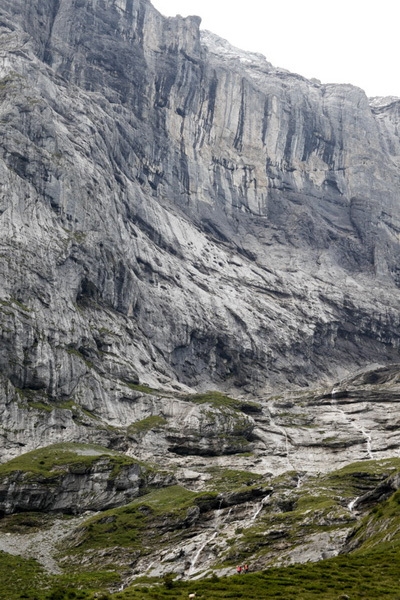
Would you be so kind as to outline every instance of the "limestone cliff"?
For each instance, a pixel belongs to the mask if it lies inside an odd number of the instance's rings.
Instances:
[[[266,390],[336,379],[359,367],[399,360],[399,168],[398,98],[368,100],[362,90],[348,85],[322,85],[273,67],[261,56],[241,52],[209,32],[200,32],[198,17],[165,19],[145,0],[3,0],[1,7],[0,68],[0,231],[1,404],[7,423],[3,445],[13,457],[26,442],[36,445],[85,436],[88,413],[113,426],[129,426],[133,413],[125,410],[138,383],[172,394],[213,388],[262,397]],[[36,439],[31,417],[39,401],[55,410],[43,420],[42,437]],[[118,431],[96,429],[95,441],[123,448]],[[210,447],[204,440],[191,440],[190,448]],[[170,449],[186,442],[171,440]],[[229,451],[229,443],[216,451]]]
[[[149,485],[154,478],[166,485],[171,484],[171,479],[160,474],[147,473],[145,468],[133,460],[103,448],[83,445],[65,445],[59,444],[28,453],[3,466],[0,475],[0,516],[20,512],[58,512],[70,514],[79,514],[88,510],[96,511],[126,504],[141,493],[144,487]]]

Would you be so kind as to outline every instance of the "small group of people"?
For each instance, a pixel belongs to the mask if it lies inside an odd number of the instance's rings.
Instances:
[[[244,564],[242,567],[242,565],[238,565],[236,568],[237,575],[238,574],[247,573],[249,569],[248,564]]]

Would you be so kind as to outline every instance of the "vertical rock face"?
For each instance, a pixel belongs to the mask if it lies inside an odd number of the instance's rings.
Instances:
[[[147,0],[3,0],[1,12],[0,85],[0,226],[1,232],[0,291],[2,402],[6,406],[34,392],[53,402],[71,400],[102,415],[116,412],[126,386],[140,381],[157,388],[221,388],[251,392],[280,385],[302,385],[335,377],[362,365],[399,360],[399,172],[400,148],[398,128],[400,99],[374,99],[371,105],[361,89],[346,85],[322,85],[273,67],[261,56],[240,52],[209,32],[200,33],[198,17],[164,19]]]

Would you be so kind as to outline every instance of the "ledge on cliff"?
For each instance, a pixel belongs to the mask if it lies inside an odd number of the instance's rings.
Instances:
[[[15,512],[28,511],[60,512],[67,514],[79,514],[88,510],[102,510],[124,504],[140,494],[154,478],[154,469],[124,455],[99,446],[72,443],[49,446],[22,455],[0,466],[0,514],[11,514]]]

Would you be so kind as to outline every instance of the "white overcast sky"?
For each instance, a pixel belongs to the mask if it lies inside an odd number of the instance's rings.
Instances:
[[[199,15],[202,19],[202,27],[226,39],[232,44],[242,49],[262,53],[275,66],[281,67],[309,78],[315,77],[325,83],[350,83],[364,89],[368,96],[400,96],[399,44],[400,40],[400,0],[381,0],[373,2],[369,0],[285,0],[183,0],[151,0],[154,6],[165,16],[188,15]]]

